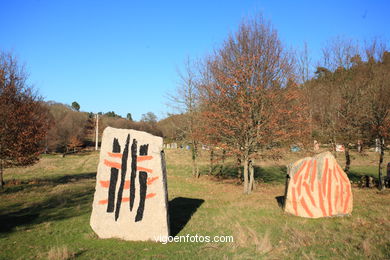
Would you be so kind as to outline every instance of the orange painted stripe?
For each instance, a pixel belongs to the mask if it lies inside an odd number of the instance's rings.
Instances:
[[[101,205],[108,204],[108,200],[100,200],[98,203]],[[124,197],[123,199],[122,197],[122,202],[129,202],[130,198],[129,200],[129,197]]]
[[[153,173],[153,170],[151,169],[138,166],[137,167],[137,171],[142,171],[150,173]]]
[[[315,201],[313,197],[311,191],[310,193],[309,185],[306,183],[302,184],[304,185],[306,192],[310,199],[310,200],[314,207],[316,207]]]
[[[101,186],[104,188],[108,188],[109,186],[110,181],[99,181]]]
[[[320,195],[325,196],[326,196],[326,190],[327,176],[327,172],[325,172],[324,174],[323,172],[322,179],[322,194]]]
[[[326,185],[327,181],[328,165],[328,158],[325,158],[325,166],[322,176],[322,181],[323,186],[322,188],[323,194],[325,197],[326,193]]]
[[[150,193],[146,195],[146,199],[152,198],[157,195],[156,194],[156,193]]]
[[[333,175],[336,180],[337,184],[339,182],[339,178],[338,178],[336,173],[337,169],[335,164],[334,163],[333,171]]]
[[[104,188],[108,188],[110,183],[110,181],[100,181],[101,186]],[[160,177],[154,177],[152,178],[148,178],[148,180],[147,185],[148,185],[152,184],[155,180],[159,178]],[[130,182],[128,179],[126,182],[125,180],[124,188],[125,190],[130,188]]]
[[[337,215],[339,212],[339,208],[337,204],[339,199],[340,193],[339,182],[340,184],[339,178],[337,176],[337,172],[336,174],[337,169],[335,164],[334,163],[333,171],[333,175],[336,181],[335,180],[336,185],[334,194],[335,200],[334,207],[333,207]]]
[[[153,182],[159,178],[160,177],[151,177],[153,178],[148,178],[147,183],[147,185],[149,185],[153,183]]]
[[[297,215],[298,217],[297,207],[297,203],[295,193],[295,189],[296,188],[292,187],[292,200],[293,208],[296,216]]]
[[[342,182],[340,184],[341,191],[340,192],[340,208],[344,207],[343,206],[344,199],[344,195],[343,186],[344,186]]]
[[[322,191],[321,184],[319,181],[318,185],[319,193],[318,191],[319,197],[320,209],[321,209],[323,216],[327,216],[326,211],[324,205],[323,197],[322,196]]]
[[[336,214],[339,213],[338,207],[339,208],[337,204],[338,203],[339,193],[339,185],[336,185],[335,198],[334,208],[336,212]]]
[[[137,158],[137,162],[146,161],[144,160],[149,160],[153,159],[153,156],[138,156]]]
[[[325,158],[325,167],[324,172],[327,172],[328,168],[328,158]]]
[[[345,202],[343,210],[344,214],[348,213],[347,212],[347,209],[351,193],[350,191],[350,187],[346,187],[347,192],[347,196]]]
[[[101,186],[104,188],[109,188],[110,181],[100,181]],[[130,181],[125,181],[124,189],[129,189],[130,187]]]
[[[314,160],[313,165],[313,171],[311,179],[311,190],[313,193],[314,189],[314,185],[316,178],[317,166],[317,162],[318,161]]]
[[[346,179],[343,173],[343,171],[340,167],[340,166],[337,165],[337,168],[339,175],[344,182],[348,183],[348,179]]]
[[[122,154],[120,153],[114,153],[108,152],[108,156],[116,158],[122,158]]]
[[[306,167],[306,171],[304,179],[306,181],[307,180],[309,176],[309,172],[311,168],[312,160],[310,160],[307,169]]]
[[[341,184],[341,191],[340,193],[341,197],[340,204],[343,209],[342,210],[343,213],[346,214],[346,212],[349,200],[351,195],[350,188],[350,184],[347,178],[346,179],[341,168],[337,165],[337,169],[340,177],[342,179]],[[343,183],[345,184],[345,188],[347,189],[345,191],[347,194],[344,202],[344,189],[343,191],[344,186]]]
[[[121,164],[119,163],[113,162],[106,160],[104,160],[104,164],[107,166],[111,167],[112,168],[121,169]]]
[[[295,185],[298,179],[298,176],[304,168],[307,162],[308,161],[304,161],[301,167],[298,171],[294,176],[293,178],[294,182]]]
[[[311,211],[309,209],[303,197],[301,200],[301,202],[300,200],[302,206],[306,212],[310,217],[313,217],[313,215]]]
[[[298,185],[297,183],[298,196],[301,196],[301,191],[302,183],[301,185],[303,177],[302,174],[299,178]]]
[[[329,169],[328,180],[328,189],[327,194],[328,206],[328,210],[330,217],[332,214],[332,206],[331,189],[331,184],[332,184],[331,180],[332,174],[332,170]]]

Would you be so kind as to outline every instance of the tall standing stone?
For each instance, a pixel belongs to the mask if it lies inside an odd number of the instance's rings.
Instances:
[[[313,157],[309,157],[299,160],[288,167],[289,180],[286,192],[284,209],[287,212],[297,216],[312,218],[317,218],[321,217],[347,215],[352,212],[352,196],[351,185],[348,177],[338,164],[333,155],[329,152],[324,152]]]
[[[104,131],[102,140],[100,156],[96,180],[96,187],[90,224],[92,228],[100,238],[119,238],[127,240],[153,240],[160,236],[169,236],[168,202],[165,160],[162,149],[163,145],[163,138],[139,131],[107,127]]]

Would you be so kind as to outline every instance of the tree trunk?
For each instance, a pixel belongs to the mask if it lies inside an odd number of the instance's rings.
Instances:
[[[224,148],[222,151],[222,159],[221,157],[222,161],[222,165],[224,165],[226,157],[226,151]]]
[[[346,162],[344,172],[348,175],[350,171],[350,166],[351,162],[349,150],[349,146],[350,145],[346,144],[344,146],[345,150],[344,148]]]
[[[221,166],[219,172],[218,176],[219,175],[223,175],[224,166],[225,166],[226,150],[223,149],[222,151],[221,162],[222,160]]]
[[[237,167],[238,171],[237,176],[240,182],[241,182],[242,174],[241,164],[241,160],[240,156],[237,156]]]
[[[337,147],[336,139],[333,135],[332,140],[332,148],[334,157],[337,158],[337,153],[336,148],[337,150],[336,146]]]
[[[0,160],[0,189],[3,189],[4,188],[3,173],[3,162],[4,161]]]
[[[0,189],[3,189],[4,188],[3,173],[3,159],[0,158]],[[0,155],[2,152],[2,146],[0,141]]]
[[[285,204],[287,196],[288,188],[290,180],[290,173],[291,169],[290,166],[291,165],[287,166],[287,171],[285,183],[285,188],[283,200],[282,203],[282,207],[284,211],[285,208]]]
[[[210,151],[210,160],[209,171],[209,175],[212,175],[214,164],[214,151],[212,148]]]
[[[248,178],[248,157],[246,156],[244,156],[244,168],[243,172],[244,178],[244,194],[248,194],[249,187]]]
[[[379,158],[378,175],[378,186],[379,190],[382,190],[383,186],[382,177],[382,166],[384,158],[384,141],[383,137],[381,137],[379,138],[380,142],[380,154]]]
[[[192,145],[192,170],[193,176],[196,176],[194,177],[199,178],[199,171],[197,163],[197,146],[195,142],[193,142]]]
[[[358,153],[362,154],[361,153],[363,152],[363,144],[361,140],[358,140]]]
[[[254,159],[253,159],[249,161],[249,167],[248,165],[249,175],[249,186],[248,193],[250,193],[254,190],[255,186],[254,179],[254,169],[253,165]]]
[[[65,151],[64,152],[62,156],[63,158],[68,154],[69,150],[68,146],[66,145]]]

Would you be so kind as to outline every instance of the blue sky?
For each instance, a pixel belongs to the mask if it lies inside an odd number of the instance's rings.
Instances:
[[[327,41],[337,36],[343,36],[363,41],[378,37],[388,42],[390,38],[390,1],[310,1],[306,0],[284,1],[182,1],[98,1],[82,1],[0,0],[0,50],[13,52],[25,65],[30,76],[29,80],[46,100],[53,100],[67,104],[77,101],[81,106],[81,111],[94,112],[104,112],[113,111],[123,116],[130,112],[135,120],[139,120],[141,115],[150,111],[155,113],[160,119],[172,110],[167,105],[166,95],[173,92],[178,82],[177,70],[181,67],[186,57],[200,58],[219,46],[230,32],[234,32],[243,18],[261,12],[265,18],[272,22],[284,44],[289,48],[301,48],[306,41],[314,63],[319,59],[322,48]]]

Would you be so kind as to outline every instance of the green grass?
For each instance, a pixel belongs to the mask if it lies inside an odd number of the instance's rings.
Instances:
[[[339,218],[305,219],[285,214],[278,205],[277,198],[283,195],[284,189],[285,167],[280,163],[256,166],[257,188],[251,195],[242,195],[242,188],[233,177],[236,172],[234,167],[228,164],[223,167],[219,177],[204,175],[208,172],[207,157],[203,158],[201,164],[202,177],[198,179],[191,178],[190,153],[181,154],[176,151],[167,151],[168,189],[170,204],[170,212],[171,232],[178,235],[231,235],[234,239],[234,243],[178,243],[132,242],[115,239],[98,239],[90,227],[89,222],[94,191],[98,154],[70,155],[64,158],[58,155],[44,156],[40,162],[32,167],[6,170],[5,178],[9,185],[0,193],[0,259],[154,259],[158,258],[177,259],[295,259],[315,259],[319,258],[332,259],[390,259],[390,220],[389,191],[379,192],[375,189],[358,189],[355,184],[353,188],[354,209],[351,217]],[[367,166],[361,160],[359,165],[352,167],[352,173],[357,176],[368,173],[376,176],[376,166],[367,161]]]

